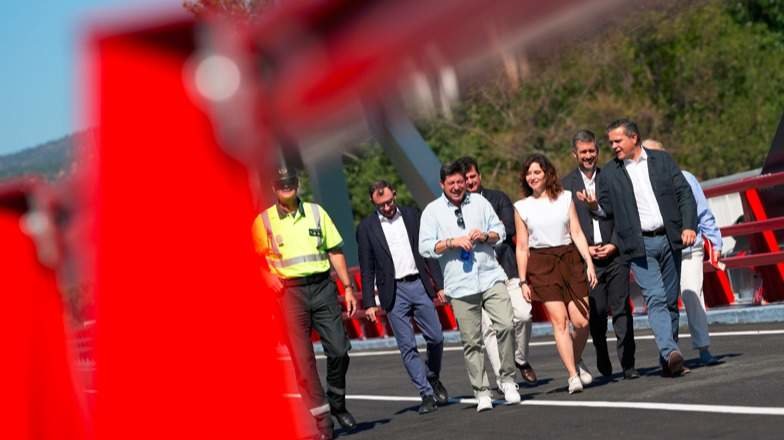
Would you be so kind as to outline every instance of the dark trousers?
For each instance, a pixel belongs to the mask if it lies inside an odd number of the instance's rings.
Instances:
[[[598,285],[589,294],[590,311],[589,326],[597,358],[597,365],[600,371],[612,371],[609,357],[606,336],[608,311],[611,311],[613,327],[617,340],[617,355],[623,369],[633,368],[635,364],[635,345],[633,329],[633,320],[629,303],[629,268],[628,264],[621,263],[617,257],[609,260],[594,260],[597,273]]]
[[[296,286],[286,286],[281,301],[281,305],[290,345],[290,352],[297,377],[299,388],[307,407],[316,419],[331,426],[331,419],[327,414],[346,411],[346,374],[349,364],[348,352],[351,346],[343,325],[341,315],[342,311],[337,301],[338,292],[333,282],[328,278],[316,283]],[[314,351],[310,337],[311,329],[315,329],[319,335],[327,358],[327,390],[326,397],[319,379]]]
[[[411,379],[421,396],[435,395],[427,377],[439,378],[443,349],[443,337],[442,328],[434,304],[427,294],[421,279],[410,282],[402,281],[397,282],[395,302],[392,309],[388,311],[387,318],[392,328],[405,367]],[[420,329],[427,344],[427,365],[422,359],[418,353],[414,330],[412,323],[412,317]]]

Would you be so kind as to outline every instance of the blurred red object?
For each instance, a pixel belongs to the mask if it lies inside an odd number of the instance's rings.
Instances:
[[[54,439],[74,440],[86,438],[87,427],[82,394],[76,387],[72,367],[72,357],[69,350],[63,306],[53,270],[40,262],[37,247],[32,235],[25,232],[25,225],[34,230],[31,204],[36,188],[35,184],[21,183],[0,188],[0,242],[4,248],[0,255],[0,289],[2,300],[3,317],[0,321],[0,339],[4,340],[2,359],[0,363],[0,397],[4,402],[0,416],[0,438],[5,440]]]
[[[260,276],[261,263],[252,246],[250,229],[255,213],[246,167],[228,156],[217,143],[210,120],[188,92],[182,73],[194,49],[194,23],[176,22],[162,26],[142,28],[127,32],[94,32],[91,42],[90,73],[85,82],[92,95],[89,112],[97,129],[98,152],[87,188],[87,204],[94,214],[95,263],[89,278],[95,280],[96,312],[95,336],[96,434],[99,439],[143,439],[292,438],[292,417],[283,396],[282,369],[275,350],[280,335],[271,319],[273,295],[266,291]]]

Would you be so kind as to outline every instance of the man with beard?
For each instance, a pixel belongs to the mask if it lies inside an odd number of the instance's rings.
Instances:
[[[612,312],[613,327],[617,340],[616,349],[625,379],[634,379],[640,377],[635,368],[635,344],[633,332],[633,320],[629,303],[629,268],[628,261],[618,253],[617,247],[612,241],[613,237],[614,223],[611,218],[601,218],[592,213],[588,205],[584,202],[585,196],[595,196],[597,178],[601,171],[597,165],[599,153],[595,136],[591,131],[581,130],[574,135],[572,142],[572,154],[577,163],[577,168],[562,179],[563,187],[573,193],[573,200],[581,226],[589,245],[589,251],[593,260],[598,280],[597,286],[591,289],[589,297],[589,326],[596,353],[598,370],[604,377],[612,376],[612,365],[609,356],[606,337],[608,309]]]
[[[424,259],[416,252],[420,223],[420,210],[397,205],[395,188],[388,182],[380,179],[369,187],[369,196],[376,210],[359,223],[357,234],[361,274],[364,291],[362,299],[367,318],[372,322],[376,322],[378,309],[373,292],[373,286],[377,287],[380,306],[386,311],[388,321],[392,328],[406,371],[423,399],[418,413],[427,414],[437,410],[437,404],[442,405],[448,402],[447,391],[439,379],[443,349],[443,337],[442,328],[432,298],[436,297],[444,302],[443,279],[437,262],[431,259]],[[412,317],[427,343],[427,364],[418,353]]]

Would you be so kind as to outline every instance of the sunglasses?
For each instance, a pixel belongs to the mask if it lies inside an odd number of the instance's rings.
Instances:
[[[465,222],[463,216],[462,210],[460,208],[456,208],[458,209],[455,209],[454,213],[457,219],[457,224],[460,228],[465,229]]]
[[[274,184],[274,188],[278,190],[290,190],[297,189],[298,187],[298,181],[289,181],[287,182],[278,182]]]

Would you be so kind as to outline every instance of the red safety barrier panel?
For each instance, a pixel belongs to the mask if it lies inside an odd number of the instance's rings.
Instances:
[[[194,25],[190,23],[176,23],[126,34],[94,33],[86,90],[97,84],[89,112],[97,130],[98,152],[86,200],[95,216],[94,252],[96,259],[89,278],[95,280],[96,310],[96,432],[100,439],[229,439],[294,438],[295,430],[288,402],[282,380],[284,366],[277,357],[278,327],[272,319],[273,298],[263,285],[259,268],[264,266],[252,247],[250,227],[256,214],[246,168],[230,158],[217,144],[212,125],[183,80],[193,48]]]
[[[0,242],[4,248],[0,255],[0,287],[3,315],[0,321],[0,338],[3,342],[3,352],[0,367],[0,398],[4,403],[0,412],[0,438],[7,440],[26,440],[30,439],[51,440],[79,440],[87,438],[89,431],[82,392],[77,388],[72,368],[72,358],[68,343],[62,299],[56,284],[54,271],[40,263],[34,241],[20,227],[29,208],[27,203],[33,189],[24,184],[18,187],[0,189]]]
[[[392,331],[386,318],[386,314],[383,313],[383,309],[379,309],[379,313],[376,314],[376,322],[371,322],[364,319],[364,331],[365,337],[384,337],[392,335]],[[366,293],[362,282],[359,267],[354,267],[350,270],[353,275],[354,281],[359,290],[360,297],[358,297],[358,302],[360,309],[362,306],[362,296]],[[375,295],[375,292],[369,292],[369,294]]]
[[[764,188],[784,185],[784,171],[742,179],[738,181],[716,186],[705,190],[706,197],[714,197],[738,192],[743,200],[744,214],[747,222],[721,228],[723,236],[748,235],[753,234],[750,241],[753,254],[722,259],[727,267],[749,267],[759,273],[762,280],[762,295],[768,301],[784,300],[784,263],[777,255],[781,249],[774,232],[784,226],[784,218],[769,218],[761,199],[758,190]],[[706,289],[706,302],[711,299],[710,305],[715,305],[717,298],[734,298],[729,282],[724,282],[721,278],[726,276],[721,270],[717,271],[706,264],[706,280],[710,289]]]
[[[742,255],[721,259],[727,267],[746,267],[758,272],[762,280],[762,290],[759,300],[763,297],[768,301],[779,301],[784,299],[784,262],[775,255],[782,250],[773,231],[783,228],[784,222],[781,217],[770,219],[758,191],[763,188],[784,185],[784,172],[780,172],[751,177],[705,189],[705,197],[713,197],[735,193],[740,193],[747,222],[721,228],[722,236],[752,235],[750,242],[753,255]],[[715,303],[715,298],[734,296],[728,283],[721,281],[722,273],[706,266],[706,279],[710,288],[706,290],[706,301],[711,298],[711,306]],[[715,276],[720,277],[717,284]],[[755,294],[755,302],[759,299]]]
[[[350,337],[362,339],[381,337],[390,337],[394,335],[391,327],[386,318],[386,312],[381,308],[376,314],[377,319],[375,323],[369,321],[366,317],[362,304],[362,297],[366,294],[370,294],[375,295],[375,291],[371,292],[366,292],[361,284],[361,279],[359,271],[359,267],[350,267],[349,271],[359,289],[355,293],[359,310],[353,318],[349,318],[346,312],[346,307],[344,298],[345,292],[344,287],[333,271],[332,277],[337,287],[344,312],[343,317],[346,330]],[[448,303],[441,303],[436,300],[435,304],[438,315],[444,331],[457,330],[458,326],[451,307]],[[317,333],[311,332],[311,338],[315,342],[319,340]],[[420,332],[415,324],[414,328],[416,332]]]

